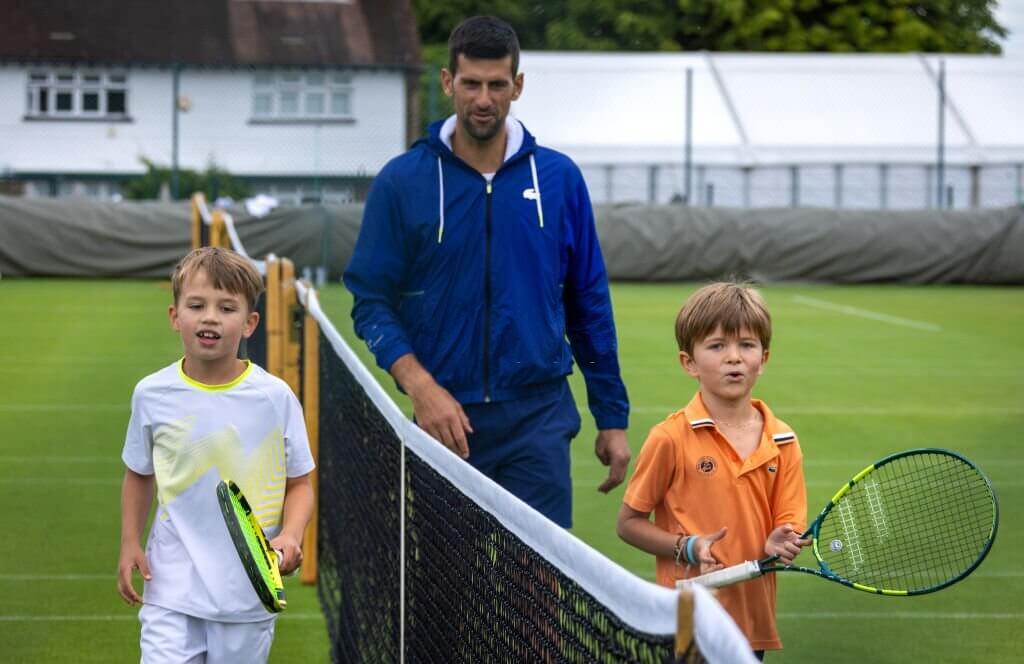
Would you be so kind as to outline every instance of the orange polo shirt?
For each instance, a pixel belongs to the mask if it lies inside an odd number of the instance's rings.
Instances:
[[[751,404],[763,414],[764,425],[758,448],[743,461],[710,417],[699,392],[687,406],[654,427],[643,445],[623,501],[635,511],[655,514],[654,524],[671,533],[708,534],[728,525],[728,532],[711,550],[725,567],[764,557],[764,543],[772,529],[787,523],[800,533],[805,529],[807,509],[801,449],[791,428],[773,415],[762,401],[754,399]],[[782,648],[776,629],[775,611],[776,575],[769,575],[717,590],[717,598],[744,633],[755,651]],[[656,557],[656,581],[674,589],[676,580],[696,576],[699,568],[676,563],[670,558]]]

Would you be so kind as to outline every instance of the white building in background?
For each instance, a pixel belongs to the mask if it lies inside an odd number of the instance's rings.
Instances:
[[[418,126],[415,89],[419,67],[418,40],[408,0],[291,2],[264,0],[179,0],[167,3],[84,3],[74,0],[22,3],[0,0],[4,20],[0,25],[0,182],[5,192],[29,196],[84,195],[96,198],[116,197],[122,181],[145,172],[144,159],[169,168],[176,152],[179,167],[203,171],[212,164],[250,182],[254,189],[293,202],[312,197],[341,203],[358,197],[380,166],[407,146]],[[117,6],[117,15],[104,15],[104,9]]]
[[[686,70],[692,72],[689,200],[695,204],[749,207],[802,206],[881,208],[921,208],[941,206],[961,208],[1013,205],[1024,200],[1024,60],[987,56],[944,56],[946,98],[940,195],[938,55],[901,54],[549,53],[525,52],[520,60],[526,88],[512,110],[542,143],[568,153],[581,165],[595,202],[668,202],[686,197]]]

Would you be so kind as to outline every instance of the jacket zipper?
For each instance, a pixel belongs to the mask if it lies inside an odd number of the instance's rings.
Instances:
[[[492,298],[491,289],[491,247],[492,225],[492,184],[489,180],[486,184],[485,252],[485,273],[484,277],[485,297],[485,311],[483,349],[483,363],[484,403],[490,402],[489,376],[489,352],[491,305]]]

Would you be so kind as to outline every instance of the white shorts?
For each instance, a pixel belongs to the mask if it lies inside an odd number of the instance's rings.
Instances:
[[[146,603],[138,612],[141,625],[141,664],[237,664],[241,662],[259,664],[267,661],[273,639],[276,617],[258,622],[238,623],[218,622],[194,617]]]

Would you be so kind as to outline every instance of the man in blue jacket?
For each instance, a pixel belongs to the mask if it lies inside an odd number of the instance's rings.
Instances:
[[[523,74],[518,72],[519,44],[512,27],[495,17],[473,17],[456,26],[449,40],[449,68],[442,70],[442,86],[454,103],[455,115],[430,127],[429,136],[386,165],[375,179],[366,204],[361,232],[343,280],[356,299],[352,311],[356,332],[412,401],[416,424],[500,484],[563,527],[571,527],[570,441],[578,432],[581,421],[566,379],[576,358],[586,381],[590,409],[599,428],[595,452],[610,474],[598,489],[606,493],[624,480],[630,456],[626,433],[629,405],[617,362],[617,344],[607,280],[587,189],[578,167],[564,154],[539,146],[519,121],[508,117],[510,106],[523,90]]]

